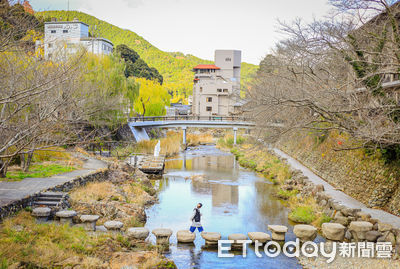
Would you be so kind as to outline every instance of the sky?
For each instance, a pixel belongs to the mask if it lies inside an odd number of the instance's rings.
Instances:
[[[69,0],[69,9],[84,12],[122,28],[132,30],[143,37],[155,46],[164,51],[178,51],[205,59],[212,60],[215,49],[238,49],[242,51],[242,60],[249,63],[258,64],[266,54],[270,52],[276,42],[283,37],[279,32],[278,20],[289,22],[299,17],[309,21],[314,17],[321,17],[329,12],[330,8],[327,0]],[[68,0],[29,0],[35,11],[54,10],[68,10]]]

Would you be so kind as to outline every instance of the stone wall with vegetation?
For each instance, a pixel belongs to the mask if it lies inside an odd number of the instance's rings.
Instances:
[[[278,147],[301,162],[338,189],[355,198],[370,207],[383,208],[394,214],[400,214],[400,188],[399,184],[400,176],[400,170],[398,165],[385,163],[379,152],[370,153],[364,149],[348,150],[343,150],[345,144],[349,144],[348,138],[344,135],[332,132],[323,134],[307,133],[298,133],[285,136],[278,143]]]

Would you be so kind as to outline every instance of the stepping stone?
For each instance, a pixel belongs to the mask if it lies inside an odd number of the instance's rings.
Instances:
[[[317,234],[317,228],[311,225],[299,224],[300,225],[295,225],[293,231],[297,238],[299,238],[300,242],[303,242],[312,241],[316,238]]]
[[[181,230],[179,231],[178,231],[176,235],[177,235],[177,241],[180,243],[193,243],[196,237],[196,234],[191,232],[187,230]]]
[[[366,239],[366,232],[371,231],[373,227],[373,224],[369,222],[363,221],[352,221],[349,226],[349,230],[351,233],[353,237],[356,242],[362,241]],[[378,226],[379,228],[379,223]]]
[[[104,227],[108,230],[112,231],[113,232],[120,232],[121,228],[123,227],[123,223],[119,221],[108,221],[104,223]]]
[[[218,240],[222,239],[221,238],[221,234],[220,233],[212,232],[202,232],[201,235],[204,240],[205,238],[205,245],[208,247],[213,247],[218,245]]]
[[[323,223],[322,226],[322,232],[324,237],[330,240],[335,241],[343,241],[345,234],[345,226],[341,225],[343,224],[335,223]]]
[[[151,232],[155,235],[156,239],[156,243],[160,245],[168,245],[169,243],[169,239],[172,234],[173,233],[171,229],[162,228],[159,228],[155,229]]]
[[[135,227],[131,228],[128,228],[126,232],[127,237],[130,239],[136,239],[143,240],[147,238],[149,234],[149,230],[147,228],[141,227]]]
[[[47,207],[38,207],[34,209],[33,208],[32,214],[36,219],[37,222],[40,223],[46,222],[51,213],[51,209]]]
[[[269,234],[262,232],[248,232],[248,237],[255,243],[256,239],[259,243],[266,243],[266,242],[271,240],[271,236]]]
[[[289,229],[285,226],[281,225],[268,225],[268,230],[272,231],[271,232],[271,234],[272,240],[279,241],[284,241],[285,239],[285,234],[288,230]]]
[[[77,215],[76,211],[72,210],[66,210],[62,211],[58,211],[56,214],[57,217],[59,217],[60,224],[67,224],[71,225],[73,224],[72,221],[73,217]]]
[[[233,240],[234,241],[231,245],[231,248],[234,249],[241,249],[243,246],[243,244],[236,241],[241,240],[247,240],[247,236],[243,234],[237,233],[234,234],[230,234],[228,237],[229,240]]]
[[[96,223],[99,218],[99,216],[97,215],[81,215],[80,218],[81,221],[84,225],[85,230],[90,231],[95,231],[96,229]]]

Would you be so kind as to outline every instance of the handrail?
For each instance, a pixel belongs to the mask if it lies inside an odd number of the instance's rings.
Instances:
[[[185,120],[190,121],[188,120],[195,121],[222,121],[220,122],[227,121],[252,121],[248,118],[235,116],[192,116],[179,115],[175,116],[156,116],[136,117],[132,117],[127,120],[130,122],[136,122],[157,121],[168,121]]]

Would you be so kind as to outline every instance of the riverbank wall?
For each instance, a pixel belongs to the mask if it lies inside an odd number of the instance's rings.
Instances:
[[[400,171],[399,167],[393,164],[388,164],[376,153],[368,154],[364,149],[346,150],[342,150],[343,144],[347,143],[347,137],[333,133],[322,139],[313,134],[307,133],[296,133],[284,136],[277,142],[277,147],[296,159],[330,184],[371,208],[380,208],[393,214],[400,215]]]

